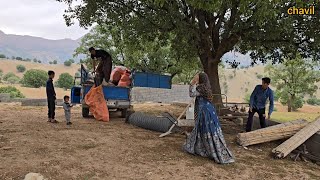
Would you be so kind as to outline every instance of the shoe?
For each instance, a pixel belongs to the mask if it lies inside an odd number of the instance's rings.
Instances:
[[[67,125],[71,125],[72,123],[71,122],[67,122]]]
[[[58,123],[58,121],[53,119],[52,118],[51,123]]]

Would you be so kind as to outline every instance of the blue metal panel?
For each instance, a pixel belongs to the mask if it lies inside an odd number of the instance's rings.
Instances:
[[[171,89],[171,77],[169,76],[161,75],[160,78],[160,86],[158,87],[162,88]]]
[[[149,73],[148,76],[148,83],[147,87],[158,88],[159,88],[160,84],[159,79],[160,81],[159,75],[157,74],[153,74]]]
[[[110,100],[108,99],[117,100],[128,100],[129,102],[130,98],[130,89],[125,87],[114,87],[110,86],[106,87],[107,86],[103,87],[103,91],[104,93],[105,99]]]
[[[160,88],[164,88],[171,89],[171,76],[168,76],[159,74],[151,73],[139,72],[135,72],[133,75],[133,86],[136,87],[141,87]]]
[[[148,87],[148,75],[147,73],[137,72],[135,73],[134,73],[133,77],[134,81],[133,85],[137,87]]]
[[[81,87],[75,86],[73,88],[72,86],[71,93],[71,103],[75,104],[79,104],[80,102],[81,91]]]

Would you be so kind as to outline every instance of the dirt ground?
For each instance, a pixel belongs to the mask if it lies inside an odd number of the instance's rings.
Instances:
[[[274,160],[270,155],[271,149],[276,147],[278,143],[272,143],[254,146],[247,149],[237,146],[235,142],[235,135],[242,130],[232,122],[222,121],[223,131],[228,145],[234,154],[236,159],[235,163],[227,165],[220,165],[208,159],[184,153],[181,148],[186,136],[174,134],[161,139],[157,136],[161,133],[153,132],[135,127],[125,123],[123,119],[119,118],[120,113],[112,113],[110,122],[99,122],[92,119],[82,119],[80,107],[75,107],[72,112],[72,126],[67,127],[64,121],[62,108],[57,109],[57,119],[62,123],[56,124],[46,123],[46,107],[22,107],[18,104],[0,104],[0,179],[22,179],[29,172],[41,173],[45,178],[58,180],[77,179],[83,180],[94,179],[222,179],[279,179],[283,180],[304,179],[320,179],[320,166],[309,162],[299,161],[295,162],[289,158],[282,160]],[[183,108],[166,105],[162,106],[150,105],[135,105],[135,111],[152,111],[156,113],[167,110],[179,114]]]

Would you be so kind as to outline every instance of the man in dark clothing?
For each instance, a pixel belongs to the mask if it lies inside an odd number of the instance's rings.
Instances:
[[[246,126],[246,132],[250,132],[252,128],[253,118],[254,114],[257,112],[259,116],[260,124],[261,128],[265,128],[266,126],[266,117],[265,113],[266,107],[265,109],[267,99],[269,99],[270,103],[268,115],[267,119],[269,120],[274,108],[274,97],[273,92],[269,87],[270,82],[271,82],[270,78],[266,77],[262,79],[262,85],[257,85],[252,93],[250,97],[250,104],[249,115],[248,120]]]
[[[92,47],[90,47],[89,50],[91,54],[93,69],[97,74],[97,77],[99,77],[99,83],[100,85],[103,81],[103,77],[104,78],[106,83],[108,83],[110,79],[110,75],[112,70],[112,58],[110,54],[104,50],[96,50]],[[96,69],[96,65],[95,58],[98,60],[100,60],[99,64]]]
[[[48,110],[48,122],[57,123],[57,121],[55,119],[55,107],[56,95],[55,90],[53,84],[53,80],[55,76],[55,72],[53,71],[48,71],[48,74],[49,78],[46,83],[46,92],[47,96]]]

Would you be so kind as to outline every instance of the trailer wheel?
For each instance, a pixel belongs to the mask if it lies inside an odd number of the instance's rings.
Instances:
[[[89,108],[82,108],[82,116],[85,118],[89,117]]]
[[[126,118],[127,116],[127,114],[128,110],[126,109],[122,109],[121,112],[121,116],[122,118]]]

